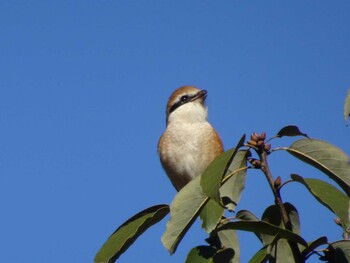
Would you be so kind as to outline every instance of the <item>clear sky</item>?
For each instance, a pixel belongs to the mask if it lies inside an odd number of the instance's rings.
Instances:
[[[188,84],[208,90],[209,120],[220,134],[226,149],[234,146],[242,134],[265,131],[271,137],[283,126],[293,124],[312,137],[322,139],[340,147],[350,155],[350,128],[345,126],[342,110],[344,98],[350,82],[350,1],[128,1],[65,1],[0,1],[0,197],[1,201],[0,240],[2,262],[92,262],[94,255],[109,235],[125,220],[141,210],[155,204],[170,203],[175,193],[160,165],[156,150],[157,141],[165,127],[165,105],[170,94],[177,87]],[[160,237],[165,228],[165,219],[145,234],[120,258],[120,262],[182,262],[190,248],[204,243],[205,236],[196,224],[180,245],[176,254],[170,257],[160,242]],[[284,200],[293,203],[300,212],[302,235],[309,241],[328,234],[331,241],[341,238],[340,228],[332,223],[333,215],[313,200],[302,186],[290,183],[283,192]],[[237,209],[248,209],[260,217],[265,207],[274,202],[262,174],[250,171],[242,200]],[[326,179],[320,172],[296,161],[286,153],[277,153],[269,160],[272,172],[287,181],[291,172],[305,176]],[[242,262],[246,262],[261,245],[254,235],[240,233]],[[288,146],[292,140],[274,141],[273,146]]]

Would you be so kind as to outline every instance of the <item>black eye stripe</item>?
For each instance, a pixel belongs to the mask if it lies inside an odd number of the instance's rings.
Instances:
[[[182,105],[190,101],[191,99],[191,97],[187,95],[182,95],[184,96],[181,96],[180,100],[172,105],[169,111],[169,113],[173,112],[176,109]]]
[[[169,111],[170,114],[172,112],[180,106],[184,104],[182,101],[178,101],[178,102],[173,104]]]

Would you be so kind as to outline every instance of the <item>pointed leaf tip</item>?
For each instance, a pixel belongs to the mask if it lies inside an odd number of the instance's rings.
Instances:
[[[298,127],[293,125],[283,127],[277,134],[276,137],[280,137],[280,138],[284,136],[290,136],[288,137],[295,136],[303,136],[309,138],[307,134],[306,133],[302,133]]]

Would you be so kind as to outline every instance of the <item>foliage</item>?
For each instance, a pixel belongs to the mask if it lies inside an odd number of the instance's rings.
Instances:
[[[163,245],[171,254],[175,253],[177,247],[195,220],[199,217],[202,221],[202,229],[208,233],[207,245],[196,246],[189,251],[185,263],[236,263],[240,261],[240,249],[236,231],[244,231],[254,233],[260,241],[262,246],[250,259],[250,263],[266,262],[283,263],[306,262],[311,256],[318,257],[321,261],[330,262],[350,262],[350,242],[348,238],[350,226],[350,165],[348,156],[338,148],[324,141],[309,138],[306,134],[301,132],[297,126],[290,125],[282,128],[272,139],[266,140],[266,134],[253,133],[247,142],[244,134],[236,146],[217,157],[208,167],[201,176],[195,178],[178,192],[170,205],[157,205],[144,210],[132,217],[119,227],[107,240],[95,256],[94,263],[115,262],[122,253],[147,229],[161,220],[170,212],[170,218],[166,225],[166,229],[161,238]],[[291,203],[283,202],[282,191],[287,183],[302,184],[315,200],[336,216],[335,223],[341,227],[344,239],[331,242],[324,235],[312,241],[307,241],[301,236],[298,210]],[[244,188],[246,175],[249,169],[260,170],[266,179],[274,197],[274,205],[267,207],[260,219],[248,210],[236,211],[235,216],[225,217],[225,210],[229,213],[233,213],[240,199],[241,194]],[[322,180],[304,177],[293,173],[290,180],[282,182],[280,177],[274,177],[270,171],[268,158],[277,151],[284,151],[306,164],[313,166],[334,181],[334,186]],[[272,148],[270,141],[286,137],[300,136],[304,137],[295,141],[288,147],[278,147]],[[350,115],[350,87],[344,102],[344,117],[346,121]]]

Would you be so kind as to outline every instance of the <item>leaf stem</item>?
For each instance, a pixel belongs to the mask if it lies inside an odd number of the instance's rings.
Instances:
[[[269,184],[273,194],[274,195],[275,203],[279,208],[281,216],[281,219],[285,228],[291,231],[293,231],[292,229],[292,225],[290,219],[289,219],[287,211],[283,202],[278,188],[275,187],[275,185],[273,177],[268,165],[267,158],[267,152],[262,149],[258,149],[260,150],[256,152],[259,156],[261,163],[261,170],[264,174]],[[302,255],[298,246],[295,242],[290,241],[289,243],[294,255],[296,262],[304,262]]]

